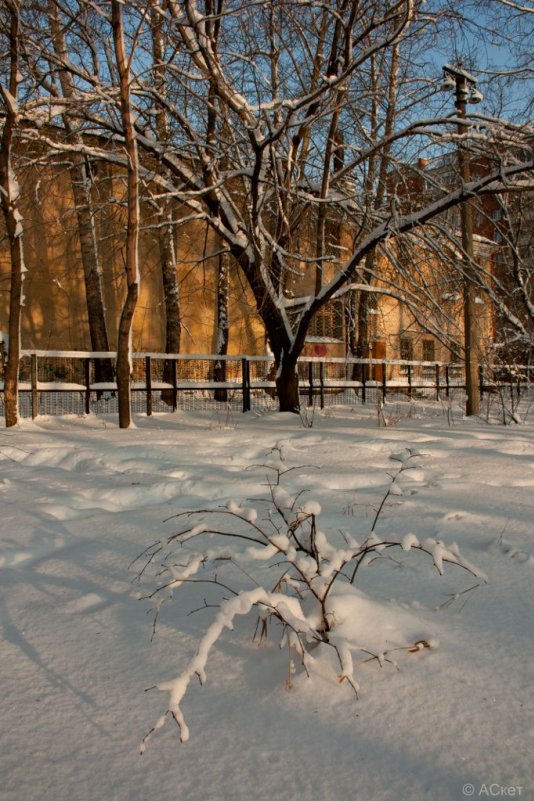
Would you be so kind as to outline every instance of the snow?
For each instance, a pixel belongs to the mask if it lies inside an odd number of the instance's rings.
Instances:
[[[7,108],[8,113],[14,117],[16,117],[18,113],[18,105],[16,97],[3,85],[0,88],[0,90],[3,96],[4,102]]]
[[[139,416],[133,429],[121,430],[112,416],[40,418],[0,431],[0,617],[3,639],[0,651],[2,743],[0,762],[4,801],[38,798],[42,801],[176,801],[354,801],[458,801],[464,785],[473,784],[475,798],[499,788],[524,788],[508,795],[530,798],[534,789],[533,754],[534,604],[534,421],[526,409],[522,426],[501,427],[455,415],[452,426],[439,406],[426,403],[424,413],[403,417],[392,427],[377,427],[374,407],[334,408],[315,414],[313,428],[305,428],[296,414],[238,414],[221,426],[209,411]],[[272,528],[269,548],[208,533],[216,526],[254,531],[276,499],[284,513],[317,516],[317,546],[333,576],[342,556],[361,543],[399,543],[369,553],[354,582],[336,581],[326,600],[339,652],[320,642],[302,661],[296,650],[316,623],[291,577],[274,587],[292,557],[288,532]],[[262,603],[276,606],[290,629],[268,623],[267,637],[254,643],[253,636]],[[155,574],[173,545],[175,583],[164,598],[150,597],[162,579]],[[212,575],[200,555],[202,542],[217,557],[217,578],[238,595],[212,584],[194,582]],[[389,495],[372,533],[373,518],[394,477],[402,495]],[[135,558],[161,540],[163,546],[139,577],[144,561]],[[196,534],[181,546],[168,539],[187,527]],[[169,696],[183,736],[165,711]],[[230,564],[224,555],[237,548],[240,558]],[[315,566],[302,554],[303,569],[311,574]],[[154,727],[142,757],[140,744]]]

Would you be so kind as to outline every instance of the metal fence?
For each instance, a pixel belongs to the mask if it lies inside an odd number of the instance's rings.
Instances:
[[[274,362],[267,356],[167,354],[157,353],[134,353],[133,357],[131,394],[132,410],[135,414],[187,409],[269,410],[277,408]],[[393,398],[459,399],[465,392],[464,366],[460,364],[413,361],[339,358],[303,357],[298,361],[299,383],[302,405],[324,407],[328,405],[370,403]],[[118,413],[117,387],[115,383],[103,383],[96,380],[95,366],[100,359],[115,360],[116,354],[72,351],[37,351],[22,351],[19,378],[19,412],[21,417],[36,417],[40,415]],[[479,370],[481,395],[503,391],[509,393],[513,402],[533,379],[533,367],[500,365]],[[4,414],[2,390],[0,394],[0,413]],[[0,391],[4,387],[0,376]]]

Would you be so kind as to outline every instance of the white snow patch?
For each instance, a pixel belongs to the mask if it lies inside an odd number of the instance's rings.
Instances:
[[[304,432],[291,415],[242,416],[235,430],[213,432],[204,413],[137,417],[135,430],[120,432],[114,418],[40,418],[0,432],[0,602],[3,741],[0,760],[5,801],[36,798],[46,801],[155,798],[207,799],[284,801],[307,797],[348,801],[356,796],[373,799],[424,798],[429,801],[460,798],[463,785],[476,780],[520,785],[530,774],[534,645],[528,631],[534,612],[532,587],[534,498],[528,472],[534,462],[534,426],[528,415],[513,431],[470,419],[451,429],[441,417],[411,419],[394,428],[377,429],[373,407],[333,411],[316,422],[321,434]],[[395,497],[385,504],[369,546],[386,540],[400,544],[374,553],[370,567],[360,566],[352,587],[350,565],[327,599],[340,659],[329,645],[318,645],[307,662],[311,678],[305,676],[288,633],[284,650],[271,629],[260,647],[250,641],[263,600],[276,604],[305,640],[312,624],[306,604],[298,601],[299,582],[284,581],[269,599],[249,584],[248,573],[272,590],[289,556],[286,532],[271,526],[272,561],[257,561],[254,543],[236,540],[240,564],[217,563],[218,576],[232,587],[251,591],[236,599],[222,587],[189,581],[208,577],[196,553],[207,536],[201,528],[176,560],[177,600],[162,604],[152,643],[152,618],[145,616],[156,600],[137,601],[155,586],[132,561],[148,546],[172,534],[177,513],[236,504],[236,527],[251,528],[246,517],[254,507],[258,524],[272,506],[264,468],[267,455],[281,439],[286,445],[281,471],[298,464],[320,464],[320,470],[291,470],[281,476],[280,502],[291,519],[307,491],[321,509],[317,546],[327,554],[326,538],[336,541],[330,560],[364,542],[388,483],[389,456],[416,446],[431,453],[424,461],[425,484],[401,506]],[[169,694],[193,730],[187,749],[179,747],[175,725],[155,739],[141,761],[137,753],[138,742],[158,717]],[[193,671],[185,700],[173,678],[196,668],[206,683],[201,689]],[[460,554],[476,565],[476,577],[445,560]],[[348,684],[351,671],[361,688],[358,702]],[[399,481],[406,492],[411,471],[409,461]],[[166,555],[165,548],[153,560],[154,574]],[[303,560],[303,569],[313,576],[314,560]],[[432,556],[416,551],[419,543],[428,545]],[[143,692],[157,683],[166,693]],[[488,573],[492,583],[482,587],[481,572]],[[212,608],[226,597],[230,606]],[[162,714],[155,727],[170,719]]]

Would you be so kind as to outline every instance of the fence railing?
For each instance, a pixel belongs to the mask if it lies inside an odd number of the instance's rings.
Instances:
[[[157,411],[200,408],[229,408],[243,410],[277,408],[273,358],[266,356],[135,353],[132,360],[131,400],[133,412],[151,414]],[[310,405],[350,404],[383,401],[396,394],[408,398],[419,397],[450,399],[465,391],[465,377],[463,364],[435,362],[341,358],[303,357],[298,361],[299,383],[302,404]],[[32,350],[22,352],[19,375],[19,414],[23,417],[60,414],[114,413],[118,411],[116,383],[96,381],[97,367],[104,360],[115,362],[116,353]],[[480,389],[482,394],[504,389],[517,398],[534,377],[534,367],[498,365],[480,370]],[[3,414],[3,384],[0,373],[0,410]]]

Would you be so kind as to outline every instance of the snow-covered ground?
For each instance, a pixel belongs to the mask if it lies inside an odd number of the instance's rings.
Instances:
[[[417,417],[396,415],[394,427],[378,427],[375,410],[338,408],[314,416],[311,429],[291,414],[217,416],[209,413],[179,413],[136,419],[137,428],[122,432],[111,418],[43,418],[0,433],[0,537],[1,707],[0,795],[3,801],[366,801],[455,801],[467,797],[534,797],[534,666],[534,423],[506,428],[456,417],[452,425],[439,407],[429,407]],[[297,670],[288,689],[288,654],[279,647],[279,631],[260,646],[252,641],[257,617],[253,610],[222,635],[211,651],[205,686],[192,683],[182,705],[192,734],[183,745],[172,721],[152,736],[142,757],[138,750],[143,737],[167,707],[166,694],[150,688],[183,672],[218,610],[210,605],[222,597],[211,584],[184,584],[161,610],[153,641],[151,602],[139,599],[158,585],[152,564],[138,582],[132,561],[146,546],[177,531],[179,511],[221,507],[234,500],[265,513],[272,459],[284,460],[283,488],[321,506],[320,527],[331,536],[364,540],[404,452],[417,452],[415,467],[400,475],[377,523],[378,535],[401,539],[408,534],[458,543],[463,557],[487,576],[487,583],[448,563],[441,577],[423,552],[385,552],[358,573],[358,600],[344,625],[360,643],[376,653],[423,639],[440,647],[395,651],[399,670],[386,661],[383,667],[356,648],[353,653],[359,700],[326,657],[309,678]],[[223,563],[218,576],[237,589],[250,588],[253,565]],[[273,583],[282,571],[271,567]]]

